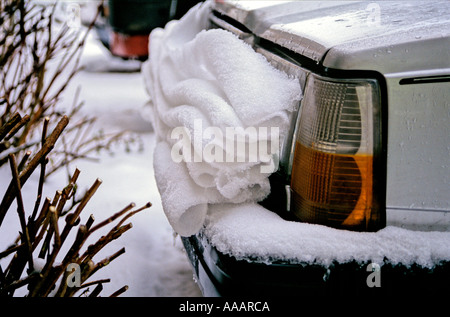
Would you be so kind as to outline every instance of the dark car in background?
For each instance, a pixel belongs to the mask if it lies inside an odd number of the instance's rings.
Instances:
[[[95,26],[98,35],[104,46],[114,55],[126,59],[132,59],[145,60],[148,56],[148,41],[150,32],[155,28],[162,27],[168,22],[173,19],[178,19],[184,15],[191,7],[201,1],[197,0],[145,0],[109,0],[101,2],[102,7],[100,15]]]

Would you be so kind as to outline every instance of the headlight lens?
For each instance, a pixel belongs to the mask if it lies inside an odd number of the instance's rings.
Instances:
[[[383,225],[381,212],[374,191],[374,156],[378,154],[381,147],[381,128],[379,88],[376,80],[337,80],[311,75],[307,81],[298,126],[291,180],[292,200],[292,209],[294,214],[301,221],[326,225],[337,228],[366,231],[378,230]]]

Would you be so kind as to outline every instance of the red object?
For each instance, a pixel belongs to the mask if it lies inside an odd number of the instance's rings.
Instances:
[[[145,59],[148,57],[148,53],[149,35],[127,35],[115,32],[112,32],[111,37],[110,45],[110,49],[113,55],[119,56],[124,58],[137,59]]]

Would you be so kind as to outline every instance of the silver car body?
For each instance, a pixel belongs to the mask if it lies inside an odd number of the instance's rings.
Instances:
[[[370,71],[379,73],[385,82],[385,101],[387,108],[386,212],[388,225],[396,225],[417,230],[450,230],[449,167],[450,150],[449,133],[450,105],[450,1],[381,1],[377,2],[337,1],[215,1],[215,12],[238,23],[230,23],[216,16],[211,17],[212,22],[239,35],[242,39],[253,45],[257,51],[267,56],[270,61],[288,73],[298,76],[302,86],[310,71],[297,66],[288,60],[259,47],[258,42],[262,39],[288,49],[326,68],[338,70]]]

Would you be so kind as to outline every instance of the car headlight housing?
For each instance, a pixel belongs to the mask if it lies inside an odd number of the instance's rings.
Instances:
[[[378,157],[381,149],[381,106],[380,89],[377,80],[341,79],[332,79],[310,74],[307,80],[295,140],[295,148],[291,179],[292,203],[291,208],[295,216],[301,221],[325,225],[338,228],[362,231],[375,231],[385,226],[385,219],[376,186],[379,182],[376,174],[380,169]]]

